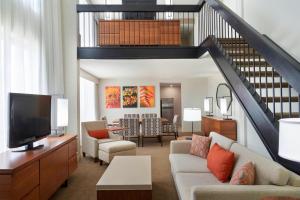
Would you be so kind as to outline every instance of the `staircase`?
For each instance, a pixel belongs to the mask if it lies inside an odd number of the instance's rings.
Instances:
[[[272,112],[272,119],[277,127],[278,119],[284,118],[299,117],[299,96],[295,90],[292,87],[262,56],[243,39],[228,38],[217,38],[217,41],[224,53],[229,59],[229,62],[233,63],[241,79],[247,80],[251,85],[259,96],[261,101],[266,105],[264,109],[267,112]]]
[[[279,120],[283,118],[296,118],[300,116],[300,102],[299,98],[300,90],[300,63],[298,62],[266,36],[259,33],[248,24],[219,1],[217,0],[204,0],[200,12],[200,27],[203,27],[203,31],[200,35],[199,56],[208,51],[226,80],[231,87],[253,126],[273,159],[296,173],[300,174],[300,164],[281,158],[278,154],[279,132]]]

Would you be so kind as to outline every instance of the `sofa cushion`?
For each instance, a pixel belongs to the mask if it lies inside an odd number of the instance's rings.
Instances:
[[[227,150],[230,149],[231,146],[235,141],[232,140],[219,134],[215,132],[211,132],[210,135],[210,136],[212,139],[210,147],[211,149],[212,147],[215,143],[217,143],[222,147]]]
[[[193,186],[210,185],[216,185],[229,184],[227,183],[223,183],[218,181],[217,179],[213,174],[209,173],[176,173],[175,177],[174,177],[179,195],[181,200],[187,200],[191,199],[191,189]]]
[[[187,154],[171,154],[170,153],[169,158],[171,165],[172,171],[173,173],[182,172],[210,172],[208,168],[207,167],[207,160],[193,155]]]
[[[230,184],[235,185],[253,185],[255,180],[255,168],[252,162],[248,162],[240,168],[238,170],[236,173],[234,173],[230,181]]]
[[[234,153],[227,150],[223,148],[216,143],[215,143],[209,152],[208,156],[207,157],[207,165],[208,167],[211,171],[220,181],[224,182],[228,181],[228,180],[230,176],[231,175],[235,160]]]
[[[286,185],[288,181],[289,177],[289,171],[284,168],[279,164],[271,160],[259,155],[258,154],[251,151],[245,147],[239,144],[235,143],[231,146],[230,150],[236,154],[237,154],[237,158],[233,173],[237,172],[238,169],[243,165],[250,161],[254,163],[255,165],[256,174],[255,179],[255,184],[258,185],[267,185],[271,184],[278,185]]]
[[[210,147],[211,139],[210,137],[201,136],[199,135],[193,134],[192,139],[191,149],[190,150],[190,154],[198,156],[202,158],[206,158]]]

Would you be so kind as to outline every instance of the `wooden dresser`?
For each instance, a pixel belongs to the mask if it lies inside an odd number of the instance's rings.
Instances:
[[[98,46],[113,45],[162,45],[180,45],[181,38],[180,33],[180,20],[99,20],[98,25]]]
[[[16,200],[20,199],[25,200],[44,200],[49,199],[54,192],[64,183],[66,182],[68,178],[74,171],[77,167],[77,142],[76,135],[67,134],[61,137],[49,137],[35,143],[38,144],[44,144],[44,148],[26,152],[14,152],[8,151],[0,154],[0,200]]]
[[[236,120],[225,120],[221,118],[205,116],[202,117],[201,126],[201,131],[206,135],[204,136],[209,136],[210,132],[214,131],[231,139],[236,140],[237,140],[237,124]]]

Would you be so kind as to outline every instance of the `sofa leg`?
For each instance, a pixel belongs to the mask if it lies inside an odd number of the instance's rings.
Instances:
[[[94,160],[95,163],[99,161],[99,159],[95,157]]]
[[[83,157],[86,157],[86,153],[84,152],[82,153]]]
[[[100,161],[100,166],[104,165],[103,164],[103,161],[101,159]]]

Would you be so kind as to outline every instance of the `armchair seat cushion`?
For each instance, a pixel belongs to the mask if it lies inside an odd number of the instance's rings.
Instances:
[[[99,150],[102,151],[109,153],[113,153],[123,151],[131,150],[136,148],[136,144],[130,141],[115,141],[111,142],[101,143],[99,145]]]
[[[105,138],[107,139],[99,139],[97,140],[98,144],[106,143],[110,142],[119,141],[119,139],[109,138]]]

